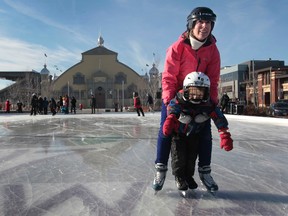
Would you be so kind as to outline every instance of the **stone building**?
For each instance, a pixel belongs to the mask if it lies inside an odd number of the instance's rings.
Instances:
[[[140,97],[145,97],[147,89],[147,79],[141,76],[135,71],[117,59],[117,53],[104,47],[104,41],[101,35],[98,39],[98,45],[97,47],[82,53],[82,58],[80,62],[74,65],[64,72],[55,80],[52,82],[50,87],[53,93],[54,97],[57,97],[66,95],[73,96],[77,99],[77,103],[82,103],[84,107],[89,107],[91,95],[95,95],[97,106],[97,108],[114,108],[115,106],[124,107],[131,106],[133,105],[132,94],[135,90],[139,93]]]
[[[82,53],[82,60],[65,71],[58,77],[51,75],[45,62],[43,69],[39,72],[33,70],[32,72],[19,72],[5,71],[0,72],[0,76],[15,81],[14,84],[4,89],[0,90],[0,95],[2,99],[0,103],[8,98],[12,99],[12,103],[18,100],[25,100],[28,105],[33,92],[49,99],[53,96],[57,101],[60,96],[68,95],[70,97],[74,96],[77,100],[77,104],[82,104],[84,108],[90,108],[90,101],[92,94],[96,98],[97,108],[125,108],[133,105],[133,91],[137,92],[142,99],[142,103],[145,104],[147,92],[155,98],[160,96],[160,73],[154,64],[149,73],[142,76],[128,66],[117,59],[117,53],[104,47],[104,41],[101,35],[98,39],[98,46],[92,49]],[[19,89],[24,93],[18,93]],[[31,77],[31,74],[36,76]]]
[[[14,81],[14,83],[10,85],[5,88],[0,90],[0,102],[1,103],[3,108],[3,103],[8,99],[9,99],[12,105],[17,103],[18,99],[26,105],[29,105],[30,100],[33,93],[35,93],[39,94],[41,90],[41,77],[39,72],[33,70],[31,71],[0,71],[0,75],[1,79],[2,77],[8,80]]]

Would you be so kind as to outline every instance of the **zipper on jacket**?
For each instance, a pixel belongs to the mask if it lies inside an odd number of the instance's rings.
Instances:
[[[196,72],[199,72],[198,69],[201,62],[201,59],[199,57],[197,65]]]

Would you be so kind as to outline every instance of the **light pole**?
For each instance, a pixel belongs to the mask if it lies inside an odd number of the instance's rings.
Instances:
[[[253,59],[252,63],[252,67],[253,77],[253,91],[254,105],[258,108],[256,100],[256,85],[255,70],[255,62]]]
[[[122,109],[120,110],[123,110],[124,106],[124,80],[122,80]]]

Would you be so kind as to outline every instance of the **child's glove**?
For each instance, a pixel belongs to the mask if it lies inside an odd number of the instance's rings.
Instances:
[[[175,114],[175,115],[178,119],[181,112],[181,106],[178,104],[177,104],[175,100],[171,100],[168,106],[167,107],[167,115],[174,114]]]
[[[232,140],[230,132],[227,132],[227,129],[219,129],[219,132],[218,130],[220,137],[220,146],[222,150],[224,148],[225,151],[229,151],[233,149],[233,138]]]
[[[180,122],[178,120],[176,116],[177,115],[171,114],[170,113],[166,119],[163,125],[163,132],[164,136],[170,136],[174,130],[175,132],[179,127]]]

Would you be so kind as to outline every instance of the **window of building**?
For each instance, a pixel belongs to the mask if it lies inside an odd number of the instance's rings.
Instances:
[[[115,74],[115,84],[122,84],[122,81],[124,81],[124,85],[127,81],[126,78],[127,80],[126,76],[123,72],[119,72],[116,76]]]
[[[244,84],[240,84],[240,92],[245,92],[246,90],[246,85]]]
[[[63,86],[61,90],[61,94],[62,96],[67,95],[69,95],[71,91],[72,93],[73,91],[73,90],[70,86],[66,85],[64,86]]]
[[[73,76],[73,84],[85,84],[85,76],[83,75],[79,72],[77,73]]]

